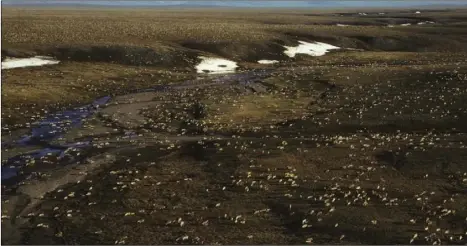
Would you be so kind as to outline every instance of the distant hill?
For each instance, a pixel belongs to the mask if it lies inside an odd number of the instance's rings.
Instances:
[[[205,8],[228,7],[257,8],[265,7],[272,8],[302,8],[306,7],[313,8],[357,8],[398,7],[417,7],[422,8],[467,6],[467,1],[423,1],[419,0],[395,1],[380,1],[376,0],[356,1],[94,1],[84,0],[80,1],[74,0],[64,0],[60,1],[56,0],[5,0],[1,2],[3,6],[61,6],[72,7],[87,6],[106,7],[110,6],[115,7],[162,7],[191,8]]]

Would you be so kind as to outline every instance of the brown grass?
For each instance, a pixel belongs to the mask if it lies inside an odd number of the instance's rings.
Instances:
[[[252,124],[265,125],[270,123],[283,121],[287,113],[291,113],[291,109],[296,112],[292,115],[301,115],[306,111],[306,107],[310,102],[310,98],[287,98],[269,94],[259,95],[252,94],[250,95],[245,95],[220,102],[221,103],[212,101],[207,102],[208,111],[210,112],[209,117],[204,121],[209,124]]]
[[[2,71],[2,119],[6,124],[17,123],[23,123],[31,120],[30,117],[44,113],[39,109],[46,108],[52,109],[64,106],[67,107],[87,103],[100,96],[110,95],[116,93],[121,93],[129,89],[146,88],[159,84],[165,84],[182,80],[187,78],[187,75],[164,71],[156,68],[130,67],[116,64],[100,63],[87,63],[65,62],[59,65],[34,68],[14,69]]]
[[[374,26],[341,28],[314,24],[318,22],[353,21],[355,17],[307,16],[302,12],[273,13],[269,12],[157,11],[37,10],[11,9],[3,16],[5,48],[35,49],[41,46],[70,45],[77,46],[106,44],[148,46],[160,52],[179,50],[185,42],[197,43],[191,49],[216,55],[235,56],[228,51],[245,52],[238,60],[249,56],[248,47],[266,42],[281,44],[302,39],[324,41],[349,47],[361,46],[373,51],[357,52],[337,52],[321,57],[297,57],[277,66],[272,76],[250,87],[239,84],[208,85],[146,95],[155,105],[140,111],[141,107],[133,105],[140,117],[168,125],[161,135],[175,137],[184,121],[215,125],[201,135],[197,130],[188,132],[196,142],[157,139],[158,128],[136,128],[144,143],[120,135],[93,137],[95,143],[127,142],[129,147],[115,146],[107,153],[117,155],[116,162],[90,174],[85,182],[74,183],[46,194],[24,232],[22,243],[111,244],[121,240],[131,244],[215,243],[228,244],[303,244],[311,237],[314,244],[407,244],[416,232],[419,236],[415,243],[433,243],[424,239],[432,233],[444,243],[465,242],[457,236],[465,234],[466,198],[461,195],[465,188],[465,134],[452,133],[453,126],[463,130],[465,83],[456,77],[454,70],[465,76],[465,52],[452,53],[466,48],[463,42],[465,29],[450,26],[437,30],[433,27],[387,28]],[[7,113],[13,123],[28,119],[47,105],[91,100],[95,97],[186,79],[192,75],[155,66],[122,65],[109,63],[68,61],[56,66],[8,70],[2,72],[3,120]],[[200,101],[208,107],[207,119],[191,121],[189,109],[193,101]],[[436,130],[426,131],[423,124],[411,129],[415,115],[428,122],[436,118]],[[414,47],[383,52],[386,38],[404,48],[407,42]],[[308,106],[310,102],[325,113],[294,121],[287,121],[313,112]],[[100,120],[94,120],[87,132],[109,131]],[[210,133],[224,136],[225,140],[201,140]],[[139,94],[117,99],[121,102],[144,98]],[[456,18],[435,13],[426,15],[447,20]],[[443,217],[443,208],[456,210],[456,214]],[[267,126],[258,132],[249,131],[252,126]],[[49,229],[37,227],[40,222],[50,225]],[[245,218],[245,224],[235,222],[235,218]],[[76,140],[72,131],[66,140]],[[186,235],[190,238],[186,241],[176,240]],[[268,89],[261,92],[259,83]],[[74,191],[76,196],[63,198]],[[426,45],[419,51],[418,44]]]
[[[58,53],[53,51],[57,46],[88,52],[85,47],[94,46],[100,47],[112,45],[123,49],[130,46],[150,48],[159,56],[166,55],[177,62],[188,64],[172,53],[177,52],[184,54],[190,50],[198,54],[204,54],[232,59],[248,67],[259,59],[287,59],[282,53],[282,45],[295,45],[297,40],[322,41],[343,47],[362,48],[374,52],[345,52],[326,55],[325,57],[298,57],[285,64],[288,70],[288,65],[323,66],[343,64],[402,63],[416,63],[422,60],[444,59],[442,52],[451,52],[450,60],[463,61],[467,48],[463,41],[462,14],[465,10],[452,11],[448,14],[441,12],[429,12],[422,16],[445,21],[443,28],[414,26],[389,28],[377,26],[380,20],[350,16],[338,16],[326,11],[321,12],[264,10],[251,11],[223,10],[216,11],[204,10],[108,9],[90,9],[4,8],[2,14],[2,49],[25,52],[31,52],[44,55]],[[139,76],[147,86],[159,72],[168,68],[154,65],[145,68],[104,63],[66,63],[48,68],[37,68],[3,71],[2,80],[4,81],[2,93],[5,112],[2,116],[14,114],[12,109],[31,104],[45,105],[89,102],[92,97],[98,95],[97,91],[113,93],[120,89],[134,87],[130,77]],[[365,26],[336,27],[335,23],[357,22],[364,22]],[[395,52],[381,52],[387,46],[386,42],[394,46]],[[410,17],[412,14],[401,14],[394,13],[393,17]],[[258,115],[265,113],[253,107],[251,111]],[[132,56],[131,49],[124,56]],[[151,64],[152,60],[148,60],[143,65]],[[431,52],[422,54],[416,51]],[[169,75],[163,79],[171,80]]]
[[[336,37],[360,35],[373,36],[401,36],[414,35],[413,29],[419,31],[418,27],[402,28],[383,28],[376,26],[377,22],[370,18],[343,17],[326,14],[309,16],[307,12],[247,11],[223,11],[217,12],[205,10],[180,11],[174,10],[114,10],[108,11],[96,9],[55,10],[45,9],[30,9],[4,8],[2,19],[4,24],[2,34],[4,46],[30,46],[45,45],[76,44],[82,45],[89,44],[107,45],[111,44],[147,46],[156,48],[163,44],[179,43],[188,40],[194,40],[202,42],[242,42],[253,43],[284,39],[284,33],[296,33],[305,35]],[[337,27],[331,24],[338,22],[346,23],[361,21],[371,26]],[[428,15],[433,18],[437,17],[437,13]],[[445,35],[449,34],[441,30]]]

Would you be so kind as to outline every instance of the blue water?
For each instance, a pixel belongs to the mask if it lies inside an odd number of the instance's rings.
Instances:
[[[34,140],[50,140],[57,137],[61,134],[67,131],[72,128],[79,126],[82,122],[82,120],[88,117],[95,112],[98,107],[105,104],[110,100],[110,96],[106,96],[96,100],[90,105],[70,110],[65,111],[50,115],[45,119],[33,125],[31,132],[31,134],[18,141],[19,144],[26,144]]]
[[[2,164],[1,171],[1,181],[3,181],[16,177],[26,165],[28,161],[34,159],[37,165],[42,162],[42,158],[48,155],[57,156],[59,161],[63,159],[67,154],[68,150],[72,150],[79,151],[84,148],[91,146],[92,142],[88,141],[69,143],[58,146],[53,146],[49,144],[50,141],[59,137],[69,130],[80,126],[83,120],[90,117],[96,112],[98,108],[107,104],[111,98],[109,95],[95,100],[92,104],[72,109],[50,114],[42,120],[32,125],[32,128],[29,134],[12,143],[3,143],[1,144],[16,146],[34,146],[39,143],[47,146],[39,150],[15,156],[8,159]],[[242,73],[229,74],[225,75],[216,75],[211,79],[215,83],[226,83],[233,82],[245,85],[252,83],[255,80],[267,77],[273,70],[256,70]],[[179,89],[190,85],[195,81],[187,81],[183,84],[179,85],[159,85],[148,89],[140,90],[136,92],[155,91],[162,91],[170,89]],[[125,135],[130,138],[136,136],[134,132],[129,132]]]
[[[409,0],[403,1],[394,0],[392,1],[368,0],[364,1],[280,1],[93,1],[85,0],[81,1],[71,0],[11,0],[3,0],[2,5],[24,5],[57,6],[105,6],[132,7],[162,7],[166,6],[177,7],[246,7],[252,8],[259,7],[282,8],[332,8],[379,7],[408,7],[439,6],[467,6],[467,1],[454,0],[432,1]]]
[[[95,100],[92,104],[85,106],[52,114],[45,119],[33,125],[30,134],[17,141],[15,144],[22,146],[32,145],[36,142],[46,142],[58,137],[72,128],[77,127],[82,124],[82,120],[94,114],[99,106],[105,105],[111,98],[107,96]],[[49,154],[55,154],[60,159],[64,157],[67,149],[74,148],[81,148],[89,146],[91,142],[80,142],[76,143],[67,144],[57,147],[47,147],[37,151],[12,157],[7,160],[1,168],[1,180],[3,181],[17,176],[21,168],[25,166],[28,160],[33,159],[39,160],[43,157]]]

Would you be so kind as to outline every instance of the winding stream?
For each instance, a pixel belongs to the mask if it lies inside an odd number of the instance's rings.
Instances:
[[[51,144],[52,140],[59,138],[72,129],[80,127],[84,120],[88,119],[96,113],[100,109],[110,102],[112,98],[107,96],[96,99],[93,103],[83,106],[47,115],[44,120],[38,122],[33,124],[29,134],[15,141],[8,143],[2,143],[2,145],[8,145],[9,149],[31,147],[38,147],[40,149],[17,155],[2,161],[1,174],[1,178],[2,182],[9,181],[15,179],[15,184],[21,179],[32,178],[36,172],[25,176],[22,170],[27,166],[35,166],[34,170],[50,169],[52,166],[57,169],[56,162],[60,166],[75,163],[80,159],[85,158],[82,154],[80,158],[76,158],[83,150],[92,148],[92,140],[79,142],[75,142],[59,145],[55,145]],[[248,85],[271,74],[272,70],[260,70],[232,74],[203,76],[193,80],[186,81],[181,84],[173,85],[160,85],[126,94],[127,95],[144,92],[148,92],[195,88],[217,84],[233,84]],[[201,84],[198,80],[202,80]]]
[[[23,137],[17,141],[10,144],[12,148],[18,147],[35,146],[47,146],[43,148],[26,154],[21,154],[10,158],[6,160],[6,163],[2,163],[1,174],[1,178],[2,182],[17,176],[21,168],[29,163],[34,163],[42,161],[43,158],[49,156],[57,156],[58,161],[62,159],[70,148],[80,148],[89,146],[90,142],[84,142],[73,143],[61,146],[53,146],[49,144],[50,141],[59,137],[71,129],[81,126],[83,120],[88,118],[94,114],[100,106],[102,106],[109,102],[111,98],[107,96],[95,100],[94,102],[88,105],[48,115],[45,119],[33,125],[30,135]]]

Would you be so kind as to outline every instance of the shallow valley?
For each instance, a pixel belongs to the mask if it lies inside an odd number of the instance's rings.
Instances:
[[[461,9],[448,11],[384,10],[362,12],[318,11],[251,12],[198,10],[59,10],[8,8],[2,14],[2,60],[48,55],[61,63],[34,67],[2,69],[2,243],[9,244],[460,244],[467,244],[467,134],[467,78],[466,11]],[[212,74],[196,71],[202,56],[225,59],[239,65],[233,72]],[[321,53],[298,54],[290,58],[285,51],[301,42],[311,43],[320,42],[340,48]],[[278,61],[263,64],[259,60]],[[214,67],[220,71],[229,65]]]

